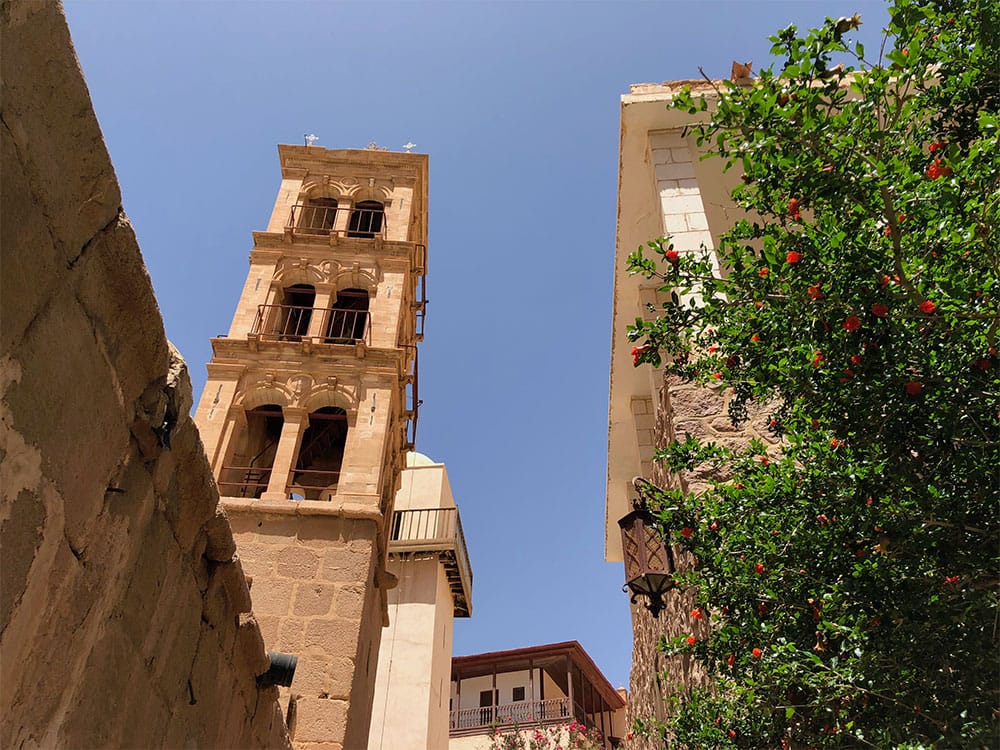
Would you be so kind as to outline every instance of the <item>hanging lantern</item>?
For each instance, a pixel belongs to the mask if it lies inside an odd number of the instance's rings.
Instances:
[[[664,544],[654,525],[654,518],[646,506],[644,493],[654,486],[639,476],[632,481],[639,497],[633,502],[634,510],[618,521],[621,530],[626,582],[623,591],[632,593],[631,600],[634,604],[641,595],[647,598],[646,606],[656,619],[664,606],[663,595],[675,586],[673,578],[675,567],[671,548]]]

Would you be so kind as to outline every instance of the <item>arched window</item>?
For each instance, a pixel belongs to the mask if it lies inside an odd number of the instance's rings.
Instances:
[[[382,232],[384,221],[384,205],[377,201],[361,201],[355,205],[350,216],[347,237],[370,238]]]
[[[330,343],[353,343],[365,337],[368,319],[369,295],[366,289],[351,288],[339,291],[331,311],[325,333],[325,342]]]
[[[296,228],[300,233],[325,235],[334,229],[338,203],[336,199],[330,198],[308,198],[304,204],[299,207],[300,213],[296,223]]]
[[[272,333],[277,335],[282,340],[299,340],[308,333],[315,297],[315,290],[313,286],[308,284],[296,284],[283,289],[281,304],[273,306],[272,325]]]
[[[309,415],[309,425],[303,436],[289,491],[293,496],[298,495],[307,500],[328,500],[337,486],[345,448],[348,427],[346,410],[336,407],[323,407]]]
[[[246,411],[246,428],[236,440],[231,452],[229,461],[223,468],[218,482],[221,494],[227,496],[258,498],[266,491],[283,426],[282,408],[278,405],[268,404]]]

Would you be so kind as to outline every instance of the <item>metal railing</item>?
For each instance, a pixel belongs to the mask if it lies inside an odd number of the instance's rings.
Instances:
[[[425,509],[399,510],[394,512],[389,537],[389,554],[428,552],[438,552],[447,558],[446,563],[457,576],[449,575],[452,580],[453,593],[460,594],[462,599],[458,611],[471,612],[470,605],[473,582],[473,573],[458,507]]]
[[[359,208],[349,209],[345,208],[310,204],[292,205],[286,228],[294,234],[302,235],[325,236],[333,234],[350,238],[363,238],[386,237],[387,225],[383,208]],[[337,212],[350,210],[347,227],[337,228]]]
[[[370,311],[336,308],[318,308],[288,305],[259,305],[250,333],[267,340],[299,341],[309,339],[317,343],[331,343],[352,344],[363,341],[370,344]],[[320,316],[318,325],[314,327],[314,318]],[[310,331],[316,331],[316,335],[310,335]]]
[[[223,466],[217,484],[220,489],[220,494],[230,497],[248,497],[259,498],[266,490],[269,483],[271,472],[271,467],[237,466]]]
[[[535,725],[556,722],[571,721],[572,717],[568,698],[525,701],[494,706],[467,708],[450,711],[450,729],[453,733],[504,724]]]
[[[288,496],[293,499],[329,501],[335,493],[341,471],[323,470],[308,468],[300,468],[290,471],[287,490]]]

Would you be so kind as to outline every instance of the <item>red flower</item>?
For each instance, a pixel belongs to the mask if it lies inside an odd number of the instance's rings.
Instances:
[[[737,735],[736,731],[732,729],[731,728],[728,732],[728,736],[731,738],[735,738]]]
[[[942,176],[942,172],[939,159],[935,159],[926,169],[926,175],[929,180],[936,180]]]
[[[761,649],[754,647],[751,652],[752,656],[756,659],[760,659],[761,658],[763,653]]]
[[[863,357],[860,355],[852,355],[850,358],[850,362],[855,365],[861,364]]]
[[[828,523],[829,519],[825,514],[820,514],[816,516],[817,521],[819,522],[821,526],[825,526]]]
[[[635,347],[631,350],[631,354],[634,366],[638,366],[641,356],[650,350],[651,346],[649,344]]]
[[[951,585],[956,583],[960,581],[960,576],[956,575],[957,576],[951,576],[945,577],[944,581],[946,585]]]
[[[916,396],[920,394],[922,390],[922,383],[915,381],[910,381],[906,383],[905,388],[906,393],[911,396]]]
[[[676,250],[670,249],[665,253],[665,257],[672,265],[676,266],[679,260],[679,254]]]
[[[750,341],[754,343],[758,343],[760,340],[760,338],[758,334],[754,334],[750,337]]]
[[[829,445],[832,449],[836,449],[843,445],[843,442],[836,438],[831,438]]]
[[[824,357],[820,351],[816,351],[815,356],[813,362],[813,366],[817,368],[821,366],[822,362],[824,361]]]
[[[699,608],[695,608],[691,611],[690,616],[694,619],[699,620],[703,619],[703,611]]]
[[[799,205],[800,201],[796,198],[792,198],[789,202],[788,207],[788,211],[790,216],[795,220],[799,220],[801,216]]]
[[[761,278],[767,277],[769,273],[769,269],[765,267],[766,268],[761,268],[758,273]]]
[[[727,665],[731,667],[735,662],[735,657],[732,653],[727,657],[726,661]]]
[[[680,531],[681,536],[686,539],[690,539],[693,534],[693,529],[689,527],[683,527]]]
[[[763,617],[767,611],[767,607],[766,603],[762,602],[758,606],[758,614]]]
[[[714,531],[718,530],[719,526],[717,521],[713,521],[710,525],[710,529]]]
[[[722,379],[723,375],[721,372],[714,372],[713,374],[712,372],[712,377],[716,379]]]
[[[693,636],[688,636],[686,639],[686,643],[689,645],[693,645],[697,642],[697,638]]]
[[[930,153],[933,153],[939,150],[943,150],[947,146],[947,142],[938,142],[930,144],[929,149]]]
[[[937,308],[935,303],[930,300],[926,300],[921,302],[919,306],[920,311],[926,314],[931,314],[935,312]]]
[[[765,571],[765,567],[762,563],[759,563],[755,564],[755,571],[758,575],[762,575]]]
[[[807,295],[809,299],[814,301],[822,299],[825,296],[821,290],[821,285],[817,283],[809,287],[807,291]]]
[[[853,332],[859,330],[861,326],[861,322],[858,317],[852,315],[845,320],[843,324],[843,328],[848,331]]]
[[[786,262],[790,264],[794,264],[800,262],[803,257],[801,253],[794,251],[788,251],[786,254]]]
[[[887,306],[883,304],[879,303],[875,303],[870,308],[873,315],[877,317],[885,317],[889,311]]]

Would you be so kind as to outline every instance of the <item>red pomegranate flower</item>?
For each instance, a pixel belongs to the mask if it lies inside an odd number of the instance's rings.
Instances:
[[[672,264],[676,266],[678,262],[679,258],[679,254],[676,250],[670,249],[665,254],[665,258]]]
[[[822,299],[825,295],[821,290],[821,285],[817,283],[809,287],[807,291],[807,295],[809,299],[814,301]]]
[[[699,620],[703,619],[703,611],[699,608],[696,607],[691,611],[690,616],[694,619]]]
[[[755,564],[755,570],[756,574],[761,575],[765,572],[765,567],[762,563],[759,563]]]
[[[926,314],[931,314],[935,312],[937,308],[935,303],[930,300],[926,300],[921,302],[919,306],[920,311]]]
[[[686,643],[689,645],[693,645],[697,642],[697,638],[693,636],[688,636],[686,639]]]
[[[754,343],[758,343],[760,340],[760,338],[758,334],[754,334],[750,337],[750,341]]]
[[[858,317],[852,315],[845,320],[843,324],[843,328],[849,332],[853,332],[859,330],[861,326],[861,322]]]
[[[800,202],[798,198],[792,198],[789,202],[788,206],[788,210],[789,214],[794,220],[798,220],[801,218],[800,207],[799,208]]]
[[[751,652],[752,656],[756,659],[760,659],[761,658],[763,653],[761,649],[756,647],[754,648],[753,648]]]
[[[786,262],[790,264],[794,264],[800,262],[802,258],[802,254],[796,251],[788,251],[786,254]]]
[[[637,366],[642,355],[649,351],[651,347],[649,344],[635,347],[631,350],[631,354],[634,366]]]
[[[875,303],[870,308],[873,315],[877,317],[885,317],[889,311],[887,306],[883,304],[879,303]]]
[[[727,665],[731,667],[735,662],[735,657],[732,653],[727,657],[726,661]]]
[[[690,539],[693,534],[693,529],[689,527],[683,527],[680,531],[681,536],[686,539]]]
[[[769,275],[769,269],[765,267],[766,268],[761,268],[758,273],[761,278],[763,278]]]
[[[923,386],[919,381],[910,381],[906,383],[905,388],[906,393],[911,396],[916,396],[920,394],[922,390]]]

